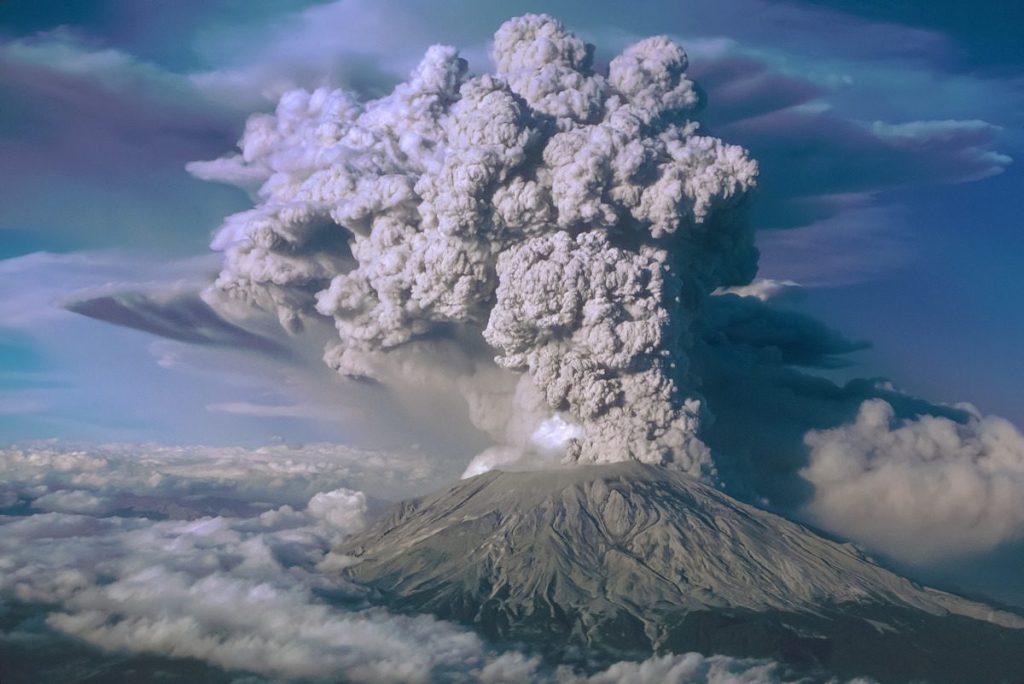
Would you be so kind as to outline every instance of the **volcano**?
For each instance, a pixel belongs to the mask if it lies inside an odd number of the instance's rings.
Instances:
[[[874,677],[880,681],[1024,682],[1024,618],[1010,612],[919,585],[877,564],[854,546],[829,540],[794,522],[743,503],[683,473],[664,467],[627,462],[535,472],[488,472],[426,497],[400,503],[368,529],[346,541],[337,551],[353,558],[345,573],[351,580],[372,587],[378,600],[396,610],[427,613],[472,626],[495,643],[512,644],[585,669],[658,653],[691,651],[778,659],[800,672]]]

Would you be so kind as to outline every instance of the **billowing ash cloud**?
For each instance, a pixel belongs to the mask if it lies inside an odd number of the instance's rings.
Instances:
[[[548,16],[528,15],[506,22],[494,36],[495,73],[472,76],[454,48],[434,45],[406,81],[384,98],[361,103],[342,90],[291,91],[283,96],[274,114],[255,114],[248,120],[239,155],[189,165],[194,175],[257,189],[254,209],[228,217],[212,244],[226,255],[217,288],[275,314],[293,332],[317,316],[333,319],[340,340],[325,355],[326,362],[344,375],[386,377],[387,355],[409,354],[442,340],[458,340],[477,360],[495,357],[500,367],[524,373],[532,389],[508,382],[506,426],[487,416],[485,428],[522,447],[544,422],[560,414],[581,431],[566,445],[570,461],[599,462],[627,459],[674,464],[698,474],[712,471],[709,452],[697,435],[709,415],[689,366],[690,325],[713,289],[747,284],[755,273],[757,252],[743,211],[758,169],[742,149],[701,133],[690,118],[699,102],[683,50],[664,36],[642,40],[612,60],[605,74],[592,68],[593,49]],[[472,407],[481,394],[479,371],[467,397]]]

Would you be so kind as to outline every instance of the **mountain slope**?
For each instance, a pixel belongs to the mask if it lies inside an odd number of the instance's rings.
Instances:
[[[338,550],[357,559],[346,572],[354,580],[378,588],[382,599],[397,608],[431,613],[473,625],[493,639],[524,642],[561,659],[572,659],[578,645],[602,662],[664,651],[700,650],[779,658],[804,668],[829,668],[844,674],[867,674],[896,681],[925,676],[940,681],[1008,680],[1024,670],[1024,618],[974,602],[919,586],[871,562],[851,546],[829,541],[792,522],[744,504],[673,469],[634,463],[521,473],[492,472],[464,481],[434,495],[404,503]]]

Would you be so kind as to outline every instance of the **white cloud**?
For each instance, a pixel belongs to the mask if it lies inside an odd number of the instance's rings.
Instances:
[[[616,664],[604,671],[585,678],[572,677],[559,681],[568,684],[646,684],[683,684],[693,682],[705,682],[709,684],[759,684],[783,681],[785,676],[776,664],[718,656],[706,657],[696,653],[655,657],[642,662],[624,662]]]
[[[5,521],[0,557],[4,572],[0,588],[17,598],[54,605],[47,622],[54,628],[105,649],[193,657],[228,668],[288,677],[322,677],[343,675],[350,681],[426,682],[446,673],[483,663],[488,651],[472,632],[426,617],[403,617],[372,608],[342,609],[316,597],[319,592],[358,601],[359,590],[333,575],[316,574],[315,567],[335,538],[335,526],[300,510],[285,524],[268,529],[260,518],[206,517],[188,521],[154,521],[47,514]]]
[[[308,513],[325,525],[343,535],[354,533],[359,531],[365,527],[367,519],[367,502],[364,493],[345,489],[337,489],[329,492],[322,492],[315,495],[310,499],[308,506]]]
[[[896,421],[892,406],[880,399],[863,402],[855,422],[832,429],[809,432],[804,440],[810,449],[810,464],[800,474],[816,488],[805,511],[816,524],[902,560],[920,562],[987,552],[1006,543],[1024,538],[1024,436],[1009,422],[997,416],[983,416],[969,405],[958,406],[969,414],[963,424],[945,417],[923,416],[913,420]]]
[[[303,506],[316,493],[347,487],[366,491],[376,498],[392,499],[428,491],[446,482],[426,453],[411,448],[402,452],[363,450],[335,444],[276,445],[257,448],[110,444],[80,448],[66,443],[43,442],[0,449],[0,492],[44,510],[93,513],[96,506],[146,515],[171,513],[166,506],[173,506],[173,517],[195,517],[208,514],[268,510],[282,505]]]
[[[899,148],[924,157],[932,156],[936,167],[957,166],[959,182],[977,180],[1001,173],[1012,162],[1012,158],[990,148],[1000,128],[985,121],[974,120],[943,120],[913,121],[897,124],[875,121],[871,127],[872,133]]]
[[[717,295],[732,294],[743,297],[754,297],[763,302],[771,301],[775,303],[791,301],[799,299],[802,293],[802,288],[800,284],[791,280],[777,280],[769,278],[759,278],[746,285],[717,289],[713,294]]]
[[[206,405],[207,410],[245,416],[258,417],[273,417],[296,418],[319,420],[330,420],[337,419],[337,411],[325,406],[314,404],[279,405],[261,404],[250,402],[220,402]]]
[[[344,1],[312,7],[275,21],[257,40],[247,40],[228,53],[225,43],[208,45],[207,49],[221,66],[215,69],[190,75],[192,82],[209,96],[236,106],[262,108],[275,101],[284,93],[295,88],[323,85],[345,86],[355,89],[377,91],[395,82],[415,64],[417,54],[432,42],[423,30],[422,21],[411,8],[402,8],[399,3],[360,0]],[[252,50],[253,43],[260,49]]]
[[[94,495],[82,490],[61,490],[56,491],[45,494],[32,501],[33,508],[45,511],[68,513],[93,514],[101,514],[109,510],[111,504],[105,499]]]
[[[31,38],[14,40],[0,44],[0,55],[6,62],[41,67],[55,72],[89,79],[112,91],[145,91],[164,98],[188,96],[194,88],[187,79],[167,71],[157,65],[142,61],[130,54],[112,48],[97,48],[84,42],[69,31],[59,30],[39,34]]]

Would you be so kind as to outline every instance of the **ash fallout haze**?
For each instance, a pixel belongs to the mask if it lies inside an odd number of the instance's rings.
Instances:
[[[0,682],[1018,682],[1024,675],[1024,281],[1019,269],[1024,52],[1012,30],[1024,14],[1003,4],[770,0],[506,3],[392,0],[57,3],[0,3]]]

